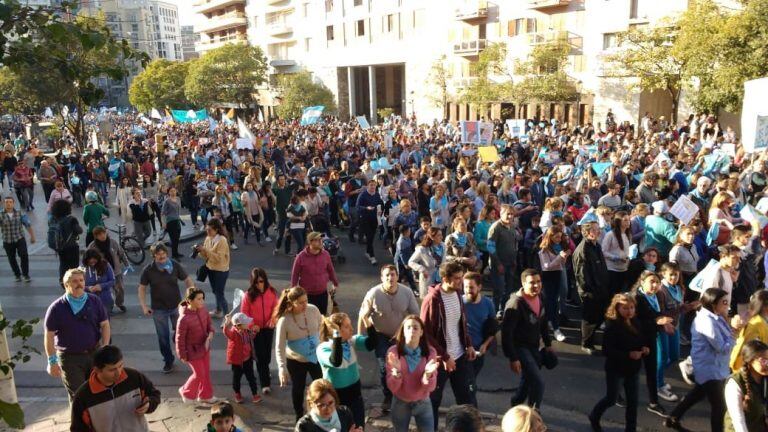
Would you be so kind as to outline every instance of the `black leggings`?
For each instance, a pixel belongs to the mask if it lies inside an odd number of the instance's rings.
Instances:
[[[257,369],[259,376],[260,383],[262,387],[270,387],[271,381],[269,366],[270,364],[272,353],[272,344],[274,332],[274,329],[270,328],[261,328],[253,340],[253,351],[255,355]]]
[[[232,386],[235,393],[240,393],[241,387],[241,379],[244,374],[250,386],[251,394],[255,396],[258,394],[258,387],[253,368],[253,361],[252,357],[250,357],[241,364],[243,365],[231,365],[233,376]]]
[[[322,378],[322,371],[318,363],[312,363],[302,362],[291,359],[287,359],[287,368],[291,379],[292,385],[291,393],[293,406],[297,421],[304,415],[304,395],[306,384],[306,377],[308,372],[313,381],[314,380]]]
[[[724,395],[724,390],[725,382],[722,380],[711,380],[701,384],[697,384],[670,413],[670,417],[675,419],[680,420],[687,410],[700,401],[707,397],[710,404],[710,423],[712,432],[723,432],[724,417],[726,410]]]
[[[355,425],[362,427],[365,423],[365,412],[361,386],[359,379],[357,382],[347,387],[341,388],[336,388],[336,391],[339,397],[340,404],[348,407],[352,411]]]
[[[159,206],[155,200],[150,200],[150,206],[153,212],[153,214],[151,220],[150,220],[153,232],[157,231],[156,230],[155,218],[157,218],[158,223],[161,228],[162,226],[161,211],[159,207]]]
[[[648,391],[649,403],[654,404],[658,404],[657,371],[657,354],[656,343],[654,339],[654,342],[650,343],[650,350],[649,354],[643,357],[643,363],[645,371],[646,385]]]
[[[166,230],[169,236],[171,245],[172,253],[172,257],[176,258],[179,254],[178,249],[181,230],[181,220],[174,220],[166,223]]]

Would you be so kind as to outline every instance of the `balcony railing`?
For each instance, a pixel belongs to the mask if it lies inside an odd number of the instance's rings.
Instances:
[[[567,6],[574,2],[574,0],[529,0],[528,4],[528,8],[537,10],[544,11],[551,9],[559,8]]]
[[[483,0],[478,0],[457,9],[455,15],[457,20],[466,21],[470,21],[484,19],[488,18],[488,11],[487,2]]]
[[[283,58],[274,58],[270,61],[270,65],[275,68],[284,67],[291,67],[296,65],[298,61],[285,57],[281,57]]]
[[[247,37],[244,35],[236,35],[234,36],[230,36],[219,38],[212,39],[208,41],[204,42],[197,42],[195,45],[196,51],[205,51],[210,50],[221,47],[228,44],[237,43],[247,43]]]
[[[453,81],[454,87],[458,88],[456,89],[461,89],[466,88],[472,85],[478,78],[479,77],[461,77],[459,78],[455,78]]]
[[[243,13],[233,13],[213,17],[201,23],[197,26],[196,31],[201,32],[211,32],[218,31],[234,27],[245,26],[247,25],[247,16]]]
[[[477,39],[475,40],[464,41],[454,44],[454,54],[462,56],[469,57],[478,56],[486,47],[486,39]]]
[[[246,1],[244,0],[203,0],[196,2],[193,6],[195,13],[201,14],[213,11],[222,8],[233,5],[245,5]]]
[[[532,46],[548,44],[560,41],[565,41],[573,50],[581,50],[583,47],[583,37],[574,33],[567,31],[549,31],[551,32],[531,33],[526,35],[529,39],[529,44]]]
[[[293,25],[290,21],[285,18],[280,18],[267,22],[266,24],[269,35],[274,36],[290,33],[293,31]]]

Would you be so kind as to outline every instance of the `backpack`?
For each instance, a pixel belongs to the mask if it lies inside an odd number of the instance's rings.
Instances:
[[[72,229],[72,216],[70,215],[58,221],[53,220],[49,222],[47,236],[47,246],[57,252],[61,252],[73,245],[77,243],[79,233]]]

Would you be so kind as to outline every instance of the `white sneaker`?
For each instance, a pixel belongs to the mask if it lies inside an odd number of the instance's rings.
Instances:
[[[234,250],[236,250],[240,248],[235,244],[234,243],[231,245],[231,249]]]
[[[662,387],[662,389],[664,389],[668,391],[671,391],[671,385],[669,383],[665,383]]]
[[[372,265],[376,265],[377,263],[377,261],[375,257],[371,256],[369,260]]]
[[[564,334],[562,333],[560,329],[555,329],[554,332],[555,339],[559,342],[563,342],[566,338]]]
[[[265,395],[267,395],[271,394],[271,388],[267,386],[262,389],[262,393]]]
[[[208,399],[200,399],[200,397],[197,401],[200,403],[205,404],[210,404],[212,405],[218,402],[222,401],[224,400],[215,396]]]
[[[267,243],[272,241],[271,237],[267,236],[265,239],[265,243],[266,241]]]
[[[657,391],[657,395],[661,398],[665,400],[665,401],[674,402],[678,401],[679,397],[674,394],[668,390],[664,388],[662,388]]]
[[[690,385],[696,385],[693,376],[693,370],[692,363],[689,357],[678,363],[680,369],[682,377],[685,382]]]
[[[180,388],[179,387],[178,392],[181,398],[183,404],[186,404],[191,402],[191,400],[184,397],[182,393],[182,389]]]

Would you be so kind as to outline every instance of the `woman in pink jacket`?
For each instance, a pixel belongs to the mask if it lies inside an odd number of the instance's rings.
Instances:
[[[271,393],[270,364],[272,353],[272,345],[276,320],[274,316],[278,302],[278,293],[270,284],[265,270],[255,266],[250,273],[250,285],[242,301],[241,312],[253,320],[248,329],[255,333],[253,344],[253,351],[259,377],[262,387],[262,392],[266,395]]]
[[[218,400],[213,397],[213,389],[210,376],[210,345],[214,332],[211,319],[205,306],[205,294],[203,290],[191,286],[187,291],[186,298],[180,305],[180,314],[176,329],[176,348],[179,359],[190,366],[192,374],[187,381],[179,390],[183,402],[198,400],[205,403],[214,403]]]
[[[424,324],[418,315],[409,315],[403,319],[395,337],[396,344],[388,350],[387,359],[386,381],[388,387],[393,394],[391,409],[391,419],[395,432],[408,432],[411,417],[415,418],[418,432],[432,432],[436,429],[429,395],[435,389],[437,381],[437,372],[439,365],[435,349],[429,346],[424,335]]]

